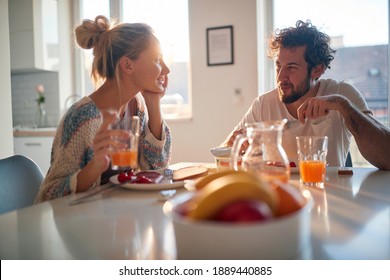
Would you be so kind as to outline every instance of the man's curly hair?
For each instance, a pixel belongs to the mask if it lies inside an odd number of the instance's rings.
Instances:
[[[283,29],[277,29],[274,36],[269,40],[269,57],[274,58],[281,48],[292,48],[304,46],[308,46],[305,53],[305,59],[308,64],[308,69],[310,70],[314,67],[321,64],[330,69],[330,63],[334,58],[333,54],[337,52],[330,47],[330,37],[326,34],[320,31],[308,20],[305,22],[298,20],[295,27],[291,27]]]

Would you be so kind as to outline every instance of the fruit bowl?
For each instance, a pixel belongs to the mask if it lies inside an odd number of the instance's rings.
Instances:
[[[180,213],[180,206],[186,203],[195,195],[195,191],[180,194],[165,203],[163,209],[165,215],[172,220],[174,229],[177,253],[177,259],[294,259],[298,258],[309,241],[310,233],[310,198],[305,197],[305,203],[302,208],[292,213],[269,220],[252,223],[234,223],[206,220],[193,220]]]

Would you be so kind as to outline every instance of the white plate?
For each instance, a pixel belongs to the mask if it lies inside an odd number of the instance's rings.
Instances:
[[[167,180],[163,179],[160,183],[155,184],[141,183],[125,183],[121,184],[118,180],[118,175],[113,175],[115,176],[110,177],[110,182],[114,184],[120,184],[120,187],[135,190],[161,190],[179,188],[184,186],[184,181],[178,181],[172,182],[172,180]],[[158,170],[152,170],[155,172],[162,173],[162,171]]]

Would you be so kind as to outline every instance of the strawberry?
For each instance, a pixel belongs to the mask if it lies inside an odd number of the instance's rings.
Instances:
[[[163,178],[163,177],[160,173],[154,172],[150,172],[146,171],[135,173],[131,171],[127,171],[129,172],[123,172],[118,174],[118,181],[121,183],[126,183],[124,182],[130,183],[145,184],[156,183],[160,182]]]
[[[290,167],[297,167],[296,163],[294,162],[290,162],[289,165],[290,163]]]
[[[125,172],[123,173],[119,173],[118,176],[118,181],[122,183],[127,181],[131,179],[131,176],[127,175],[129,174]]]
[[[123,172],[118,174],[118,181],[121,183],[128,182],[132,182],[136,180],[137,178],[137,177],[133,172],[129,171],[127,172]]]

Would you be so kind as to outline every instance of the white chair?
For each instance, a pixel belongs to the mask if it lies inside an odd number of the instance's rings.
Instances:
[[[34,161],[27,157],[22,155],[15,155],[0,160],[0,214],[33,205],[34,201],[44,177],[43,173],[39,167]]]

